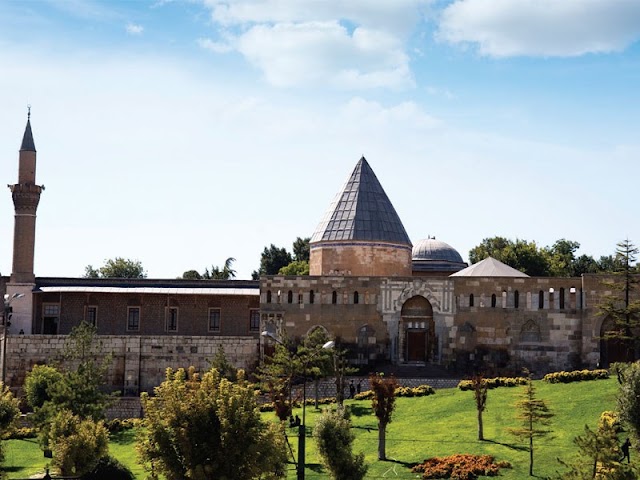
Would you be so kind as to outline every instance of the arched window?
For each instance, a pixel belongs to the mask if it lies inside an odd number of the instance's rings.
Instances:
[[[494,294],[492,294],[491,299],[491,307],[494,308],[496,307],[496,295]]]
[[[541,342],[541,337],[540,328],[536,322],[532,320],[528,320],[523,326],[521,330],[520,339],[524,342]]]
[[[298,304],[303,304],[303,295],[304,294],[300,293],[298,295]]]
[[[565,290],[564,288],[560,288],[559,293],[559,307],[560,309],[564,309],[565,307]]]
[[[332,293],[332,304],[337,304],[337,293],[338,292],[334,291]]]
[[[358,304],[359,302],[359,294],[356,290],[353,295],[353,302],[354,304]]]
[[[473,307],[474,305],[474,294],[470,294],[469,297],[469,307]]]
[[[312,304],[314,303],[314,290],[310,290],[309,299],[309,303]]]
[[[515,290],[514,295],[514,308],[517,309],[519,308],[519,291],[517,290]]]
[[[287,302],[290,304],[294,303],[293,302],[293,292],[290,290],[289,289],[287,296]]]
[[[270,290],[267,290],[266,295],[266,303],[272,303],[272,294]]]
[[[504,291],[502,293],[502,308],[507,308],[507,293],[508,292]]]
[[[542,290],[539,291],[538,307],[539,309],[543,309],[544,307],[544,291]]]

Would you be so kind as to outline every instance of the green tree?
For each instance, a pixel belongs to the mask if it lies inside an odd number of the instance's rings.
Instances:
[[[306,261],[298,261],[296,260],[281,268],[278,272],[279,275],[300,276],[309,275],[309,263]]]
[[[578,242],[561,239],[552,244],[554,245],[545,249],[548,258],[549,268],[549,273],[551,276],[570,277],[575,275],[575,267],[576,261],[575,252],[579,249],[580,245]]]
[[[364,462],[364,453],[353,455],[353,444],[355,436],[351,429],[351,423],[344,408],[339,407],[335,410],[325,410],[317,421],[314,428],[314,434],[322,461],[334,480],[360,480],[366,477],[367,467]]]
[[[261,275],[276,275],[282,267],[286,266],[293,261],[291,255],[285,248],[278,248],[272,243],[269,248],[265,247],[261,255],[260,266],[258,273]]]
[[[51,420],[48,443],[53,451],[53,465],[57,467],[63,476],[75,475],[80,476],[94,468],[100,459],[108,454],[109,435],[103,421],[96,421],[87,418],[83,419],[69,411],[64,409],[59,411]]]
[[[227,379],[234,382],[237,378],[238,369],[233,366],[229,361],[225,354],[224,347],[220,345],[214,357],[210,363],[210,367],[216,369],[222,377]]]
[[[145,415],[143,422],[144,432],[140,434],[138,448],[142,461],[156,472],[168,478],[178,478],[188,480],[282,478],[285,474],[286,451],[284,441],[277,425],[264,422],[258,411],[254,392],[244,379],[244,372],[239,370],[237,382],[231,382],[223,377],[214,369],[200,375],[192,368],[173,371],[168,368],[166,379],[160,386],[155,388],[153,398],[144,392],[141,397]]]
[[[520,439],[528,441],[530,462],[529,469],[529,475],[533,477],[534,455],[534,438],[538,438],[543,437],[551,433],[551,430],[543,427],[550,425],[550,420],[553,415],[544,401],[536,396],[536,392],[529,372],[526,372],[528,379],[523,392],[515,406],[518,412],[517,417],[521,422],[520,428],[512,428],[508,429],[509,433]]]
[[[303,238],[297,237],[293,244],[293,256],[295,261],[302,262],[309,262],[310,256],[310,237]]]
[[[225,280],[235,278],[236,272],[232,267],[236,259],[232,257],[230,257],[225,260],[224,266],[221,268],[213,265],[210,272],[207,268],[202,276],[203,279]]]
[[[484,440],[483,431],[483,412],[485,411],[488,394],[488,385],[483,376],[478,374],[472,377],[471,381],[477,413],[478,433],[478,440],[482,441]]]
[[[548,252],[543,249],[539,249],[535,242],[530,242],[518,239],[514,242],[503,237],[494,237],[492,238],[486,238],[477,246],[472,249],[469,254],[469,259],[472,264],[490,256],[518,270],[531,276],[548,276],[550,273],[550,264]]]
[[[596,430],[591,430],[586,424],[584,434],[574,438],[574,444],[580,449],[575,461],[568,462],[558,459],[561,464],[569,469],[557,476],[562,480],[588,480],[596,478],[603,480],[633,480],[637,478],[636,474],[631,466],[620,463],[620,451],[618,447],[618,441],[615,429],[611,423],[600,421]]]
[[[140,261],[136,260],[126,259],[120,257],[106,260],[103,266],[97,269],[90,265],[86,265],[84,278],[146,278],[147,274]]]
[[[203,278],[201,274],[198,271],[194,270],[188,270],[183,273],[181,277],[178,278],[189,280],[202,280]]]
[[[606,280],[602,283],[613,293],[604,297],[598,305],[598,314],[613,322],[613,327],[604,334],[605,339],[615,339],[625,347],[627,360],[634,360],[638,357],[640,325],[640,301],[632,299],[632,294],[639,281],[636,275],[637,269],[635,263],[638,250],[628,239],[617,244],[615,262],[619,267],[613,280]]]
[[[640,440],[640,362],[635,362],[630,364],[617,364],[615,365],[620,381],[617,396],[617,403],[620,420],[634,435],[636,445]]]
[[[19,404],[18,400],[13,395],[8,387],[1,383],[0,384],[0,440],[4,438],[11,429],[15,421],[20,416]],[[2,443],[0,443],[0,464],[4,459],[4,449]]]
[[[51,400],[51,392],[54,385],[62,381],[63,377],[62,373],[54,367],[47,365],[34,365],[32,369],[26,376],[24,384],[25,399],[30,407],[35,410],[41,408],[46,402]]]
[[[386,460],[386,426],[391,423],[393,411],[395,410],[395,391],[398,386],[398,384],[394,377],[385,377],[381,374],[370,375],[370,388],[373,392],[372,403],[373,410],[378,420],[378,460]]]

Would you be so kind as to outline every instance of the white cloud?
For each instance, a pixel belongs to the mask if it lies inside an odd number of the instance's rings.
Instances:
[[[199,46],[207,50],[212,51],[216,53],[227,53],[233,50],[233,46],[227,43],[214,41],[208,38],[199,38],[198,41]]]
[[[250,62],[260,68],[269,82],[278,86],[290,86],[302,84],[329,84],[335,87],[357,88],[406,86],[413,84],[408,66],[408,59],[397,38],[383,31],[377,31],[359,27],[350,35],[346,28],[336,22],[307,22],[295,24],[284,23],[273,26],[262,25],[254,26],[238,39],[238,49]]]
[[[131,23],[127,23],[126,28],[126,32],[130,35],[134,35],[139,36],[137,35],[142,35],[144,28],[142,25]]]
[[[437,36],[441,40],[455,44],[475,44],[481,54],[496,57],[523,56],[577,56],[589,53],[604,53],[623,50],[640,38],[640,2],[633,0],[457,0],[443,11]]]
[[[409,66],[409,57],[405,52],[407,38],[422,17],[422,12],[430,2],[429,0],[400,0],[392,2],[371,2],[367,0],[355,0],[342,4],[334,1],[312,0],[301,2],[297,0],[247,0],[235,2],[224,2],[217,0],[204,0],[210,9],[213,22],[227,31],[236,31],[236,40],[230,40],[228,34],[224,44],[212,41],[201,46],[218,51],[233,45],[250,62],[263,72],[268,82],[276,86],[315,85],[328,85],[339,88],[374,88],[381,87],[402,88],[414,85]]]

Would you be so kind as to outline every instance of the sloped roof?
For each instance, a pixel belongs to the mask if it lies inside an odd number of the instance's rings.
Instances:
[[[20,151],[30,151],[34,152],[36,151],[34,142],[30,123],[30,119],[28,119],[23,138],[21,146]]]
[[[455,273],[449,276],[466,277],[529,277],[529,276],[491,257],[487,257],[481,261]]]
[[[315,231],[310,242],[355,240],[362,241],[380,241],[412,245],[399,217],[373,171],[363,156],[359,161],[342,188],[335,197]]]

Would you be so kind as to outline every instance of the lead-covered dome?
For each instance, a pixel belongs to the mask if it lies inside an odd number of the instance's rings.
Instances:
[[[447,275],[463,269],[467,267],[458,251],[445,242],[435,239],[435,237],[429,237],[419,241],[413,246],[412,253],[413,274],[437,274],[442,273]]]

